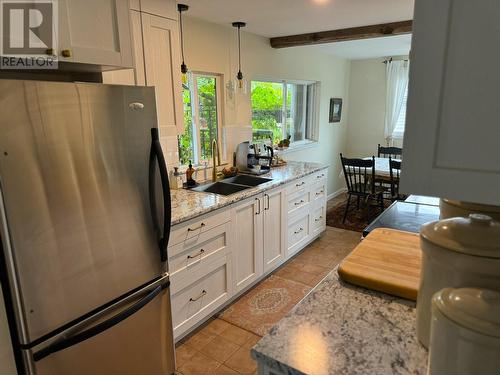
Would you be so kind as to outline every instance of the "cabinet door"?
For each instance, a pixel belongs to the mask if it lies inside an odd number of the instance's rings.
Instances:
[[[148,86],[155,86],[156,92],[157,113],[160,130],[165,135],[172,135],[183,133],[184,129],[183,116],[182,89],[180,66],[180,45],[178,29],[178,23],[172,20],[160,17],[142,13],[142,19],[146,84]]]
[[[142,35],[141,16],[140,12],[131,9],[130,13],[132,45],[134,64],[134,69],[125,69],[108,71],[102,73],[103,83],[114,84],[145,86],[145,80],[144,57]]]
[[[500,32],[500,5],[499,1],[483,0],[474,1],[462,0],[420,0],[415,3],[407,119],[404,143],[404,154],[400,190],[405,193],[413,193],[487,204],[500,205],[500,195],[497,190],[500,185],[500,149],[498,145],[500,130],[498,123],[498,89],[500,85],[498,36]]]
[[[286,201],[284,188],[265,193],[263,198],[264,212],[264,227],[263,231],[264,235],[263,247],[264,265],[264,272],[266,272],[277,267],[280,263],[284,261],[285,255],[285,242],[286,238],[285,234],[286,230]]]
[[[262,196],[246,200],[232,208],[233,241],[234,247],[233,251],[235,290],[237,292],[243,289],[259,278],[263,273],[263,224],[264,208],[262,200]]]
[[[59,0],[59,60],[63,61],[103,65],[129,67],[133,66],[132,56],[128,0]],[[62,56],[63,51],[69,51],[70,56],[66,57]]]
[[[151,14],[176,20],[178,19],[178,14],[176,2],[173,0],[141,0],[141,11]]]

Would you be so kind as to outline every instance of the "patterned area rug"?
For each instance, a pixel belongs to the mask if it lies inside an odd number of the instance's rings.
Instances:
[[[365,205],[358,210],[356,208],[355,198],[351,198],[351,202],[348,214],[345,223],[342,222],[346,205],[346,201],[339,204],[329,209],[326,214],[326,222],[328,226],[360,232],[363,232],[364,228],[370,224],[380,213],[380,208],[376,206]],[[387,208],[390,205],[390,201],[384,204]]]
[[[252,289],[235,303],[222,312],[219,316],[219,318],[261,336],[265,335],[270,328],[275,324],[305,296],[311,288],[301,283],[271,275],[256,287]]]

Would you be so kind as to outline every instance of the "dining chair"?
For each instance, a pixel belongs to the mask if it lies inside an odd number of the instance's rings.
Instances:
[[[371,159],[345,158],[341,152],[340,156],[347,187],[348,198],[343,219],[343,223],[345,222],[351,201],[351,197],[355,196],[357,199],[357,208],[359,211],[360,205],[360,200],[363,199],[368,203],[375,199],[382,212],[384,209],[383,196],[384,188],[375,185],[375,159],[373,155]]]
[[[390,156],[389,158],[390,181],[390,192],[392,201],[401,200],[405,200],[407,196],[399,194],[399,186],[401,166],[401,161],[397,160],[393,160]]]
[[[399,147],[385,147],[378,144],[378,147],[377,154],[379,158],[387,158],[402,159],[402,155],[403,149]]]

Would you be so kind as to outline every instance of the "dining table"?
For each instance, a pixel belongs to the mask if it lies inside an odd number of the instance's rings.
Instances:
[[[375,157],[375,178],[378,179],[390,180],[390,175],[389,158]],[[366,157],[365,160],[370,160],[373,158],[371,157]],[[399,159],[393,159],[391,160],[398,161],[402,161]]]

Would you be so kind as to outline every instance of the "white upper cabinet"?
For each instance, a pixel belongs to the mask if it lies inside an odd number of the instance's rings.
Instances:
[[[142,13],[143,40],[146,86],[155,86],[156,91],[157,113],[160,132],[166,135],[172,135],[183,133],[184,129],[181,75],[180,68],[181,63],[180,58],[180,45],[178,27],[178,22],[170,19],[152,15],[146,13]]]
[[[415,193],[486,204],[500,205],[500,127],[498,123],[498,89],[500,85],[500,72],[498,68],[500,53],[498,46],[500,31],[500,2],[491,0],[417,0],[415,4],[407,121],[405,133],[403,166],[401,182],[401,190],[406,193]]]
[[[172,0],[140,0],[141,11],[143,12],[175,20],[178,20],[178,15],[176,2]]]
[[[123,67],[133,67],[129,14],[129,5],[127,0],[58,0],[59,22],[59,38],[58,55],[59,61]]]

